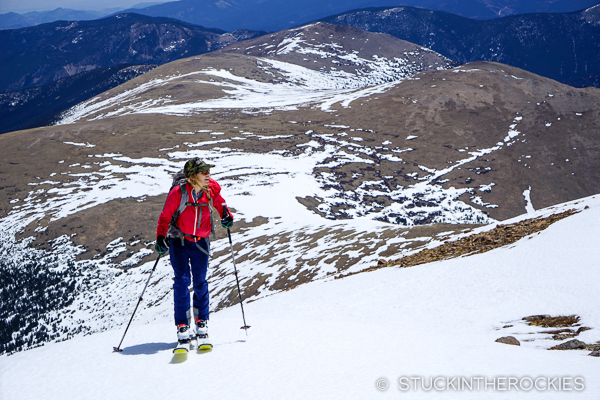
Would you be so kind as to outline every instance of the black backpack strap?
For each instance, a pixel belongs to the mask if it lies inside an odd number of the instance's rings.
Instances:
[[[210,257],[210,241],[208,237],[204,238],[203,238],[206,242],[208,251],[204,249],[199,245],[199,241],[196,241],[195,243],[198,249],[200,250],[209,257]]]
[[[213,235],[213,240],[216,240],[216,237],[215,226],[213,222],[213,210],[214,206],[213,204],[213,200],[211,197],[210,201],[209,212],[211,214],[209,214],[211,229],[212,237]]]
[[[176,224],[177,220],[181,214],[185,209],[189,200],[189,196],[186,187],[186,183],[184,182],[179,185],[180,186],[181,194],[181,198],[180,203],[176,211],[173,215],[174,218],[175,219],[171,221]]]
[[[212,197],[208,203],[195,203],[187,201],[185,204],[187,206],[198,207],[199,212],[199,216],[196,228],[200,228],[201,224],[203,211],[201,207],[209,207],[209,217],[211,229],[211,233],[215,241],[216,237],[215,227],[213,219],[213,210],[214,206]]]
[[[187,205],[189,198],[186,187],[186,182],[181,182],[179,185],[181,193],[181,197],[180,202],[178,207],[173,214],[171,220],[169,230],[170,236],[177,237],[182,237],[183,233],[179,228],[177,224],[178,219],[181,214],[185,209]]]

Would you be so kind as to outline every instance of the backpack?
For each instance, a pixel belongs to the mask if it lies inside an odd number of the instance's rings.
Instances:
[[[181,199],[178,207],[172,216],[167,234],[167,237],[182,239],[186,236],[189,237],[193,237],[193,235],[189,235],[182,232],[177,225],[178,218],[188,205],[189,206],[198,207],[201,216],[198,219],[198,224],[200,224],[202,219],[202,206],[208,206],[209,210],[209,217],[213,239],[216,239],[216,235],[213,220],[213,200],[211,196],[209,203],[197,203],[189,202],[189,196],[186,188],[187,180],[182,169],[174,174],[171,187],[169,193],[176,187],[179,186],[181,190]]]

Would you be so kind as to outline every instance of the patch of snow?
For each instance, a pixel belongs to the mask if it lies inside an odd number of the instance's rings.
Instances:
[[[266,73],[275,77],[278,82],[262,82],[235,75],[229,70],[209,68],[199,71],[152,80],[108,98],[95,97],[64,112],[58,124],[68,124],[83,119],[93,120],[121,115],[152,113],[182,116],[205,111],[227,108],[241,109],[249,113],[269,113],[275,110],[293,110],[303,107],[312,106],[329,112],[335,103],[340,103],[342,107],[348,108],[352,102],[360,98],[387,91],[396,84],[422,70],[423,66],[417,63],[408,63],[406,59],[389,60],[385,58],[375,57],[371,60],[362,59],[355,54],[338,53],[334,55],[358,66],[355,73],[334,70],[324,71],[316,71],[293,64],[265,58],[257,58],[257,66]],[[196,78],[195,83],[199,85],[210,85],[221,89],[226,96],[223,97],[179,104],[172,98],[164,98],[152,99],[142,98],[141,94],[151,89],[173,83],[178,80]],[[326,58],[332,55],[322,49],[307,48],[296,49],[300,39],[290,39],[283,48],[277,51],[314,52]]]
[[[341,129],[348,129],[351,127],[344,125],[331,125],[325,124],[324,127],[338,128]]]
[[[530,195],[531,193],[531,186],[528,186],[530,187],[523,192],[523,196],[525,200],[525,207],[527,214],[531,214],[535,212],[535,210],[531,201]]]
[[[68,142],[64,142],[62,143],[71,145],[84,147],[88,148],[92,148],[96,146],[88,143],[82,143]]]
[[[487,193],[491,192],[493,186],[495,186],[495,183],[491,183],[487,185],[480,185],[480,186],[478,190],[482,192],[487,192]]]

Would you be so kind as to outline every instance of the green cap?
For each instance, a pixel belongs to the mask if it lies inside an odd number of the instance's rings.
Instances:
[[[197,157],[187,161],[184,167],[184,174],[186,178],[189,178],[190,176],[199,172],[209,171],[211,167],[215,167],[215,165],[208,164]]]

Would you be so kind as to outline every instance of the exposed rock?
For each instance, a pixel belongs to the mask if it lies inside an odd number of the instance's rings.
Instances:
[[[600,357],[600,350],[596,350],[594,351],[587,355],[595,357]]]
[[[551,317],[547,315],[538,315],[522,318],[530,323],[528,325],[533,325],[545,327],[565,327],[572,326],[580,321],[580,317],[576,315],[564,316]]]
[[[598,343],[594,344],[586,345],[586,349],[592,351],[600,351],[600,343]]]
[[[529,322],[540,321],[551,317],[550,316],[550,315],[535,315],[531,316],[525,317],[522,319]]]
[[[582,332],[589,330],[593,329],[592,328],[586,327],[582,327],[578,328],[578,329],[576,333],[579,334]]]
[[[425,249],[417,253],[395,260],[390,260],[384,264],[380,262],[376,265],[364,270],[339,276],[343,277],[374,270],[385,267],[392,267],[405,268],[427,263],[486,252],[493,249],[511,244],[524,237],[545,229],[553,223],[576,213],[574,208],[566,211],[543,218],[541,217],[507,225],[500,225],[490,231],[472,235],[453,241],[448,241],[437,247],[430,249]],[[570,326],[579,321],[579,316],[559,317],[552,317],[548,315],[536,315],[523,318],[531,324],[546,327]]]
[[[561,341],[567,339],[572,338],[578,335],[577,333],[571,333],[569,334],[556,334],[552,336],[553,340]]]
[[[555,335],[565,333],[575,333],[572,329],[566,328],[564,329],[559,329],[550,331],[546,331],[538,332],[544,334],[548,334]]]
[[[400,265],[407,266],[412,266],[420,264],[452,258],[468,254],[474,254],[486,252],[493,249],[511,244],[515,242],[523,237],[542,230],[546,228],[553,223],[566,217],[574,214],[576,210],[569,210],[562,213],[556,214],[546,218],[538,218],[508,225],[499,225],[494,229],[484,233],[472,235],[455,241],[445,243],[438,247],[431,249],[426,249],[418,253],[403,258],[399,260],[392,260],[388,262],[388,266]],[[527,318],[539,317],[543,321],[546,317],[552,319],[548,314],[543,316],[535,316]]]
[[[513,327],[513,325],[507,325],[503,326],[503,328],[506,328]]]
[[[587,345],[583,342],[576,339],[574,339],[560,344],[549,349],[550,350],[566,350],[585,349]]]
[[[520,346],[520,342],[513,336],[505,336],[507,337],[502,337],[496,340],[495,342],[512,345]]]

